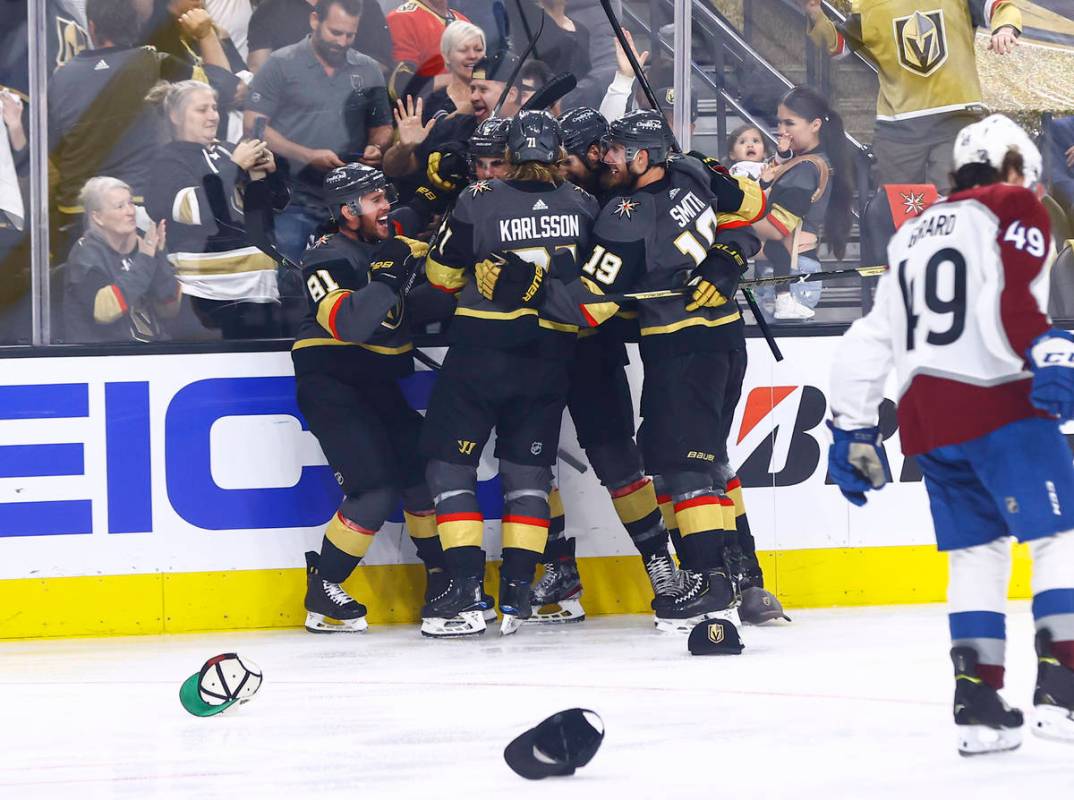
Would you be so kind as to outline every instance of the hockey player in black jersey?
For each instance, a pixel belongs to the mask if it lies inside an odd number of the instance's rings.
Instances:
[[[511,167],[505,180],[477,181],[466,188],[446,222],[425,265],[429,282],[459,298],[450,333],[451,345],[432,395],[422,435],[422,448],[429,461],[426,475],[436,503],[437,524],[451,578],[449,586],[423,608],[423,633],[432,636],[459,636],[483,633],[481,587],[484,564],[482,545],[484,521],[476,498],[477,468],[481,452],[494,427],[497,433],[496,449],[504,491],[503,548],[499,601],[504,620],[500,632],[511,633],[531,615],[530,586],[547,537],[549,513],[548,498],[567,386],[566,368],[577,334],[578,307],[563,299],[563,281],[577,278],[577,253],[586,247],[598,206],[589,194],[561,180],[556,164],[562,159],[561,135],[557,121],[543,112],[521,112],[508,129],[508,157]]]
[[[476,180],[485,181],[504,178],[509,166],[506,155],[507,143],[507,132],[511,119],[502,117],[491,117],[480,123],[468,141],[468,148],[471,164],[472,172]]]
[[[695,158],[671,156],[666,122],[657,111],[635,111],[612,123],[605,143],[603,184],[610,194],[594,230],[593,245],[582,263],[582,273],[610,292],[674,288],[689,282],[695,288],[685,301],[679,298],[639,303],[640,347],[645,373],[638,438],[647,471],[659,477],[660,492],[671,497],[673,520],[681,535],[682,581],[674,594],[657,598],[653,604],[658,628],[687,631],[703,619],[716,616],[735,617],[739,593],[724,553],[737,542],[734,528],[725,524],[723,508],[728,502],[714,482],[713,471],[733,413],[735,360],[744,336],[743,318],[733,297],[746,262],[760,247],[748,226],[763,211],[763,196],[731,179],[713,181],[713,172]]]
[[[645,474],[640,453],[634,439],[634,409],[625,367],[628,362],[624,341],[637,341],[637,311],[626,309],[597,329],[583,328],[569,367],[567,405],[580,443],[601,484],[608,490],[618,517],[638,549],[651,583],[654,596],[668,595],[675,589],[675,566],[668,552],[668,532],[664,525],[652,481]],[[581,603],[582,587],[575,557],[576,539],[567,537],[563,506],[556,489],[552,490],[549,538],[542,561],[545,571],[533,590],[534,621],[551,623],[574,622],[585,618]],[[564,113],[559,119],[568,156],[561,164],[566,179],[586,189],[599,189],[601,141],[608,131],[608,122],[592,108],[580,107]]]
[[[378,530],[402,498],[406,525],[429,575],[429,587],[434,589],[443,566],[443,554],[437,537],[432,500],[424,479],[425,463],[418,450],[421,416],[408,405],[397,381],[413,371],[411,338],[406,319],[407,293],[419,257],[424,256],[427,246],[402,234],[422,230],[446,199],[439,188],[421,186],[411,204],[391,212],[392,188],[379,170],[354,163],[333,170],[325,178],[325,189],[339,232],[324,237],[306,253],[302,267],[310,305],[292,350],[299,407],[320,444],[346,497],[325,531],[320,554],[307,552],[306,629],[312,632],[352,632],[366,629],[366,609],[340,586],[363,558]],[[438,184],[448,187],[464,178],[443,164]]]

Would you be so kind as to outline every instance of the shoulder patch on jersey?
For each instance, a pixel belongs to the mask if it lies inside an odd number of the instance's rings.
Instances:
[[[617,201],[612,213],[616,214],[621,219],[625,218],[629,219],[632,218],[633,213],[638,209],[639,203],[629,198],[621,197]]]
[[[468,185],[467,190],[471,192],[471,195],[475,197],[480,194],[492,191],[492,186],[489,180],[480,180]]]

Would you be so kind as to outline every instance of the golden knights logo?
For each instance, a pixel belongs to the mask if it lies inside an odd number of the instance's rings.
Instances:
[[[55,19],[57,43],[58,45],[55,66],[59,67],[66,63],[79,53],[88,48],[90,44],[87,32],[76,21],[56,15]]]
[[[906,17],[893,19],[894,31],[900,64],[906,69],[921,76],[929,76],[947,61],[948,51],[943,11],[939,9],[931,11],[917,11]]]
[[[708,628],[707,634],[708,638],[712,643],[717,645],[724,641],[725,637],[725,633],[724,626],[720,623],[711,623]]]

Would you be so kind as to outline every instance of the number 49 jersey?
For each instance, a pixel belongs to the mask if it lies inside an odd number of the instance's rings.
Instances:
[[[899,384],[898,416],[903,453],[911,455],[973,439],[1012,422],[1040,414],[1029,402],[1031,377],[1024,357],[1032,341],[1051,327],[1046,312],[1051,245],[1049,220],[1043,206],[1029,190],[1000,183],[958,192],[900,228],[888,246],[889,271],[879,282],[873,310],[854,324],[843,339],[832,373],[832,405],[837,427],[851,429],[875,425],[885,379],[894,366]]]

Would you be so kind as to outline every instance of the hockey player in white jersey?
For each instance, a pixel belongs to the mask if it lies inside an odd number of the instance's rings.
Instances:
[[[1074,742],[1074,465],[1059,424],[1074,417],[1074,335],[1053,327],[1045,311],[1051,253],[1048,215],[1028,186],[1040,178],[1040,153],[1021,129],[1005,117],[995,115],[962,130],[954,147],[954,193],[899,229],[888,247],[889,271],[879,282],[873,311],[853,325],[842,340],[831,379],[834,442],[829,453],[830,476],[853,504],[864,505],[867,491],[883,487],[888,470],[879,432],[877,411],[888,374],[895,369],[898,385],[898,420],[903,453],[916,457],[924,476],[939,550],[950,553],[949,616],[955,677],[954,713],[960,753],[968,755],[1014,749],[1021,743],[1023,714],[1004,703],[1005,609],[1011,557],[1009,536],[1028,543],[1033,559],[1033,605],[1038,663],[1032,731],[1039,736]]]

